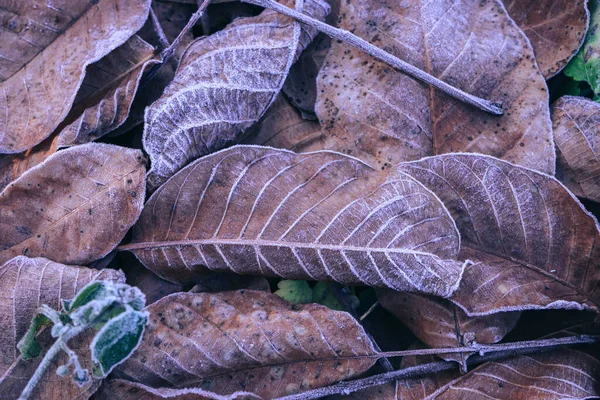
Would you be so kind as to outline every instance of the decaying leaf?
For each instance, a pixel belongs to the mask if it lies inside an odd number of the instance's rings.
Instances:
[[[555,142],[558,150],[557,155],[557,178],[577,196],[600,202],[600,104],[584,98],[565,96],[556,101],[552,106],[552,116]]]
[[[596,378],[600,373],[600,363],[597,359],[586,353],[574,350],[560,350],[551,352],[518,357],[496,362],[488,362],[461,376],[447,383],[425,398],[428,399],[457,399],[473,396],[485,398],[508,399],[586,399],[600,396],[600,388]]]
[[[338,151],[358,157],[378,168],[384,168],[391,164],[449,152],[474,152],[490,155],[548,173],[554,174],[555,160],[546,84],[537,67],[531,46],[523,33],[510,18],[499,0],[482,1],[468,0],[459,2],[429,1],[400,2],[381,0],[360,0],[351,2],[341,1],[340,20],[338,25],[407,62],[464,91],[502,104],[504,116],[493,116],[451,98],[344,43],[333,41],[317,80],[317,96],[316,113],[327,136],[324,148]]]
[[[15,180],[28,170],[34,167],[44,161],[58,150],[57,142],[59,136],[53,135],[34,147],[23,153],[15,154],[0,154],[0,192],[10,183]]]
[[[120,241],[137,219],[142,209],[145,194],[144,161],[141,151],[124,148],[112,145],[92,143],[71,148],[57,153],[24,174],[5,188],[0,194],[0,263],[18,255],[49,258],[54,261],[70,264],[87,264],[108,254]]]
[[[380,304],[403,322],[415,335],[419,339],[429,346],[441,348],[469,346],[476,344],[490,344],[498,342],[514,328],[520,316],[520,312],[505,312],[477,317],[468,317],[463,310],[449,301],[431,296],[381,289],[376,292]],[[457,361],[466,369],[466,359],[471,354],[463,353],[441,355],[444,359]]]
[[[143,264],[163,278],[173,282],[192,283],[207,270],[310,280],[327,280],[353,285],[364,285],[427,293],[445,297],[455,291],[464,267],[455,260],[459,246],[459,237],[454,223],[438,199],[416,181],[403,174],[381,174],[356,159],[332,152],[297,154],[288,151],[256,146],[236,146],[199,159],[176,174],[152,195],[134,228],[132,243],[121,248],[133,251]]]
[[[418,180],[436,194],[446,206],[455,220],[461,235],[461,257],[476,262],[467,268],[460,285],[451,300],[462,307],[469,315],[486,315],[501,311],[547,308],[597,308],[600,302],[598,286],[600,279],[600,233],[596,219],[585,210],[576,198],[554,178],[492,157],[466,154],[449,154],[402,164],[397,168]]]
[[[289,102],[284,95],[280,94],[266,112],[255,128],[251,128],[253,132],[241,143],[270,146],[283,149],[288,149],[297,152],[305,152],[317,150],[322,150],[324,147],[323,141],[325,137],[318,122],[304,119],[298,111]]]
[[[540,70],[546,79],[550,78],[560,72],[575,55],[584,41],[589,22],[589,14],[586,4],[587,0],[502,0],[510,15],[531,41]]]
[[[116,399],[123,400],[159,400],[163,399],[182,400],[245,400],[256,399],[260,400],[260,397],[248,392],[242,391],[223,396],[202,389],[194,388],[177,389],[165,388],[154,388],[130,381],[119,379],[104,381],[93,397],[97,400],[112,400]]]
[[[87,74],[77,95],[75,102],[86,107],[79,117],[60,132],[57,146],[62,147],[91,142],[101,137],[119,127],[129,115],[130,108],[138,88],[143,73],[151,66],[159,63],[159,59],[153,59],[155,52],[155,48],[135,34],[124,44],[120,46],[102,59],[88,67]]]
[[[39,364],[43,355],[38,358],[23,361],[17,349],[16,344],[26,332],[40,305],[47,304],[57,309],[61,309],[61,299],[71,299],[80,289],[93,280],[107,280],[124,282],[125,278],[122,272],[109,269],[99,271],[83,267],[62,265],[43,258],[30,258],[19,256],[10,260],[0,267],[0,292],[2,296],[0,303],[0,329],[3,333],[0,342],[0,399],[13,399],[20,393]],[[73,399],[90,394],[98,387],[99,381],[92,381],[80,388],[69,379],[59,379],[55,372],[58,366],[65,363],[68,358],[64,355],[54,361],[37,387],[32,398],[55,399]],[[78,349],[81,362],[90,363],[89,343],[93,336],[84,333],[72,341],[72,348]],[[47,329],[38,336],[43,348],[47,348],[54,342]]]
[[[124,272],[127,279],[127,284],[134,286],[141,290],[146,297],[146,304],[149,305],[164,297],[173,293],[185,291],[190,288],[187,286],[175,284],[161,279],[152,272],[136,261],[125,260],[127,262],[122,263]]]
[[[150,323],[138,351],[117,369],[117,374],[151,387],[189,388],[194,387],[225,395],[240,391],[248,391],[264,398],[273,398],[331,384],[363,373],[373,365],[375,351],[361,326],[347,313],[334,311],[319,305],[290,305],[275,295],[252,291],[239,291],[211,294],[175,294],[162,299],[147,308],[150,313]]]
[[[268,9],[258,16],[237,19],[221,31],[192,43],[183,56],[174,79],[165,90],[162,97],[146,109],[145,120],[144,146],[152,162],[148,177],[149,189],[155,189],[181,168],[196,158],[220,149],[243,138],[243,132],[262,116],[281,89],[292,64],[316,34],[316,30],[303,26],[289,18]],[[307,0],[302,8],[304,12],[318,19],[324,19],[330,8],[323,0]]]
[[[5,3],[3,18],[11,21],[2,24],[5,29],[0,30],[0,104],[0,153],[18,153],[29,149],[50,135],[66,116],[72,105],[88,65],[99,60],[115,48],[126,42],[144,23],[149,12],[150,0],[76,0],[58,4],[37,2],[32,0]]]

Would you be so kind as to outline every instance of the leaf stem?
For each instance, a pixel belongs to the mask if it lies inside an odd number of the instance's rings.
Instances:
[[[486,100],[467,93],[443,81],[383,50],[377,47],[348,31],[334,27],[326,23],[317,20],[280,4],[273,0],[241,0],[241,1],[273,10],[285,15],[293,18],[326,34],[332,38],[340,40],[365,52],[370,55],[411,76],[434,87],[452,97],[464,103],[469,104],[489,113],[497,115],[502,115],[503,111],[498,105]]]
[[[87,325],[81,325],[71,329],[63,335],[63,337],[58,338],[48,350],[34,373],[23,390],[18,400],[26,400],[32,395],[33,391],[58,353],[65,348],[68,341],[89,327]]]
[[[437,361],[429,363],[351,381],[341,382],[331,386],[307,391],[292,395],[281,397],[274,400],[307,400],[340,394],[348,394],[371,387],[402,379],[413,378],[457,368],[457,363],[453,361]],[[467,364],[470,365],[507,358],[518,355],[522,355],[551,350],[571,345],[595,343],[599,340],[599,336],[581,335],[556,339],[540,340],[521,342],[516,342],[498,345],[482,346],[488,348],[496,348],[492,354],[474,356],[467,360]]]

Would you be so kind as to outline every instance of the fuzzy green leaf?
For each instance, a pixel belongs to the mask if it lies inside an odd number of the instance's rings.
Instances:
[[[291,303],[296,304],[303,304],[310,303],[312,298],[312,291],[310,287],[306,281],[300,280],[283,280],[278,283],[278,290],[274,293],[283,299]]]
[[[18,342],[17,347],[21,354],[22,359],[25,360],[38,357],[42,350],[42,348],[38,341],[37,342],[36,336],[40,329],[45,325],[49,324],[50,320],[42,314],[37,314],[33,319],[31,324],[28,330],[21,340]]]
[[[590,26],[583,45],[576,56],[572,59],[564,70],[564,74],[572,78],[577,81],[588,83],[594,92],[594,99],[598,99],[600,95],[600,33],[598,30],[600,22],[600,9],[598,6],[599,0],[592,0],[589,4],[591,17],[590,20]]]
[[[148,319],[147,313],[133,310],[129,310],[108,321],[98,333],[95,337],[90,346],[92,354],[92,359],[94,364],[93,373],[97,378],[102,378],[108,375],[113,368],[127,359],[140,343],[144,329]]]
[[[107,288],[107,282],[101,281],[95,281],[90,283],[85,287],[79,291],[75,297],[68,303],[69,311],[73,311],[82,306],[87,304],[92,301],[101,299],[105,297],[109,291]],[[63,302],[63,308],[65,305]]]

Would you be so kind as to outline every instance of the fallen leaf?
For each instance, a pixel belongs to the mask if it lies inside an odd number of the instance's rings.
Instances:
[[[531,41],[539,68],[546,80],[560,72],[575,55],[584,41],[589,22],[589,13],[586,6],[587,0],[502,0],[510,16],[524,32]]]
[[[141,384],[120,379],[113,379],[111,380],[105,380],[98,391],[94,396],[94,400],[111,400],[115,399],[124,400],[157,400],[161,399],[184,400],[233,400],[238,399],[242,400],[255,399],[261,398],[251,393],[242,391],[223,396],[202,389],[194,388],[177,389],[163,388],[153,388]]]
[[[455,260],[459,245],[459,237],[453,221],[439,200],[417,182],[402,174],[380,174],[358,160],[334,152],[317,152],[298,155],[288,151],[255,146],[236,146],[199,159],[176,174],[152,195],[134,228],[132,243],[121,248],[133,251],[142,263],[158,275],[172,282],[192,283],[207,270],[308,280],[329,280],[351,285],[364,285],[422,292],[447,297],[456,289],[464,267]]]
[[[589,28],[584,42],[576,56],[571,60],[564,70],[564,74],[579,82],[587,82],[593,91],[595,101],[600,98],[600,39],[598,30],[600,19],[600,11],[598,0],[593,0],[589,2],[590,15]]]
[[[0,154],[0,191],[4,190],[7,185],[18,178],[24,173],[42,162],[58,150],[57,142],[59,136],[53,135],[34,147],[23,153],[15,154]]]
[[[93,280],[107,280],[124,282],[125,278],[122,272],[109,269],[99,271],[83,267],[59,264],[43,258],[30,258],[19,256],[8,261],[0,267],[0,291],[3,295],[0,305],[0,329],[3,333],[0,343],[0,399],[14,399],[23,389],[39,364],[43,356],[25,361],[21,357],[16,345],[26,332],[39,306],[46,304],[56,309],[61,309],[61,299],[71,299],[80,289]],[[56,379],[56,368],[65,363],[68,358],[64,353],[51,364],[36,388],[32,398],[43,399],[72,399],[91,394],[99,385],[99,381],[91,381],[81,388],[69,379]],[[81,362],[91,366],[89,343],[93,336],[85,333],[73,340],[71,348],[77,349]],[[37,336],[43,348],[48,348],[54,340],[49,334],[48,329]]]
[[[243,139],[244,131],[261,117],[278,94],[293,62],[316,34],[316,30],[303,26],[289,18],[270,10],[266,10],[257,17],[238,18],[224,29],[208,37],[198,39],[190,45],[183,56],[174,79],[165,90],[162,97],[146,109],[145,120],[144,147],[151,160],[151,168],[148,174],[148,183],[150,190],[155,189],[190,161]],[[330,8],[323,0],[309,0],[304,3],[304,12],[322,21]]]
[[[69,264],[87,264],[104,256],[114,249],[137,219],[142,209],[145,193],[144,170],[144,160],[141,152],[112,145],[91,143],[58,152],[34,168],[29,170],[5,188],[0,194],[0,263],[18,255],[49,258],[54,261]]]
[[[273,398],[327,385],[359,375],[369,369],[376,362],[372,356],[376,353],[362,327],[347,313],[334,311],[319,305],[290,305],[277,296],[263,292],[238,291],[213,294],[177,294],[169,296],[148,307],[150,322],[138,351],[116,369],[117,374],[151,387],[199,388],[224,395],[244,390],[265,398]]]
[[[493,116],[445,95],[344,43],[333,41],[317,80],[317,94],[316,112],[326,135],[325,148],[356,156],[378,168],[431,155],[454,152],[471,152],[487,154],[547,173],[554,174],[555,160],[546,83],[537,66],[529,41],[508,15],[499,0],[482,1],[470,0],[454,3],[439,1],[405,3],[383,0],[361,0],[350,2],[342,1],[338,26],[345,29],[453,86],[472,94],[502,104],[504,116]]]
[[[596,290],[600,279],[600,234],[596,219],[585,210],[576,198],[553,177],[488,156],[467,154],[448,154],[399,165],[398,169],[418,180],[436,194],[446,206],[455,220],[461,236],[461,258],[471,259],[475,263],[467,268],[459,287],[450,300],[462,307],[470,315],[485,315],[503,311],[548,308],[597,308],[600,301],[600,291]]]
[[[155,48],[135,34],[125,43],[97,62],[88,67],[86,76],[78,93],[75,101],[81,108],[86,107],[77,119],[64,128],[59,134],[58,146],[63,147],[87,143],[95,140],[118,128],[127,118],[141,79],[144,72],[151,66],[159,63],[158,59],[153,58],[155,54]]]
[[[505,312],[476,317],[468,317],[463,310],[449,301],[431,296],[381,289],[376,292],[381,305],[399,319],[413,332],[416,337],[432,348],[442,348],[471,346],[475,344],[492,344],[500,341],[514,328],[520,316],[521,312]],[[455,354],[442,354],[442,359],[458,361],[462,368],[466,371],[466,363],[469,353],[457,353]]]
[[[475,396],[483,398],[510,399],[587,399],[600,395],[600,390],[596,378],[600,373],[600,362],[590,355],[576,350],[567,349],[550,352],[516,357],[500,361],[488,362],[457,378],[447,383],[425,398],[438,400],[453,399],[459,399],[471,396]]]
[[[6,24],[7,29],[0,30],[0,41],[3,45],[0,60],[0,92],[4,93],[0,98],[0,153],[19,153],[33,147],[51,134],[67,115],[83,79],[87,65],[99,60],[115,48],[126,42],[144,23],[148,15],[150,0],[102,0],[96,1],[78,0],[59,5],[41,3],[31,0],[5,4],[7,15],[13,15],[12,22]]]
[[[304,119],[301,115],[281,93],[266,112],[262,119],[257,123],[256,127],[251,128],[251,132],[247,138],[242,141],[243,144],[254,144],[258,145],[271,146],[276,148],[287,149],[297,152],[305,152],[323,149],[325,136],[322,132],[319,123],[314,121]]]
[[[557,178],[577,196],[600,202],[600,162],[599,158],[600,148],[600,104],[585,98],[566,96],[557,100],[552,106],[552,116],[555,142],[558,150],[557,155]]]

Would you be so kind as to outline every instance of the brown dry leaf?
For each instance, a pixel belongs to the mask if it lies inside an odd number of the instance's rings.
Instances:
[[[517,357],[483,364],[464,375],[456,371],[446,371],[418,379],[409,379],[370,388],[353,394],[345,399],[376,400],[386,400],[409,399],[413,400],[490,399],[504,400],[525,399],[555,400],[564,399],[582,400],[600,396],[600,386],[596,378],[600,375],[600,362],[588,354],[576,350],[567,349],[550,352]],[[418,357],[418,361],[403,362],[402,368],[434,361],[431,357]]]
[[[194,283],[207,270],[308,280],[322,280],[427,293],[447,297],[454,291],[459,282],[464,266],[455,261],[460,240],[452,219],[438,199],[416,181],[403,174],[380,174],[356,159],[332,152],[296,154],[288,151],[256,146],[236,146],[199,159],[176,174],[152,195],[134,228],[132,244],[121,247],[134,252],[144,265],[163,278],[173,282]]]
[[[78,93],[75,101],[78,108],[84,109],[78,118],[67,126],[59,133],[58,146],[63,147],[87,143],[95,140],[118,128],[127,119],[143,73],[151,66],[160,63],[155,57],[155,48],[135,34],[124,44],[120,46],[102,59],[88,67],[86,76]]]
[[[58,150],[57,142],[59,136],[53,135],[34,147],[23,153],[15,154],[0,154],[0,191],[4,190],[6,186],[27,171],[44,161]]]
[[[104,144],[89,143],[58,152],[7,186],[0,194],[0,263],[18,255],[25,255],[33,257],[44,257],[67,264],[87,264],[108,254],[121,240],[130,227],[135,223],[142,209],[145,194],[144,161],[141,151]]]
[[[557,155],[557,178],[563,183],[577,196],[600,202],[600,104],[585,98],[566,96],[557,100],[552,106],[552,116],[555,142],[558,150]]]
[[[521,312],[505,312],[477,317],[468,317],[462,309],[447,300],[425,295],[398,292],[381,288],[376,294],[381,305],[399,319],[413,332],[416,337],[432,348],[441,348],[470,346],[474,344],[490,344],[498,342],[514,328],[520,316]],[[466,369],[466,360],[470,354],[464,353],[442,355],[445,360],[454,360],[460,363],[462,368]]]
[[[16,347],[17,343],[26,332],[39,306],[46,304],[56,309],[61,309],[61,299],[70,299],[88,283],[94,280],[107,280],[124,282],[125,278],[122,272],[108,269],[99,271],[83,267],[59,264],[43,258],[30,258],[19,256],[10,260],[0,267],[0,292],[3,296],[0,300],[0,329],[3,333],[0,340],[0,399],[14,399],[23,389],[39,364],[43,356],[23,362]],[[65,363],[68,357],[64,353],[53,362],[36,388],[32,398],[39,399],[72,399],[89,396],[98,386],[99,382],[95,380],[79,388],[71,379],[61,379],[56,376],[56,368]],[[89,342],[94,335],[84,334],[72,340],[71,347],[79,353],[81,362],[90,365]],[[37,336],[43,347],[48,348],[54,341],[47,329]]]
[[[252,144],[261,145],[290,150],[297,152],[307,152],[322,149],[325,136],[322,132],[319,123],[314,121],[304,119],[296,109],[290,103],[283,94],[279,94],[274,102],[268,109],[263,117],[247,138],[241,142],[245,144]]]
[[[288,97],[293,105],[302,112],[302,117],[306,119],[316,120],[315,109],[315,104],[317,95],[316,78],[323,63],[330,47],[330,38],[321,32],[310,45],[300,56],[298,60],[292,67],[282,89],[282,90]]]
[[[134,257],[127,253],[119,253],[121,264],[126,277],[127,285],[135,286],[142,291],[146,297],[146,304],[149,305],[170,294],[189,290],[190,286],[176,284],[163,280],[139,263]],[[128,256],[124,260],[122,256]]]
[[[237,399],[241,400],[260,399],[260,397],[248,392],[236,392],[229,395],[223,396],[202,389],[194,388],[179,389],[161,388],[154,388],[130,381],[119,379],[105,380],[98,391],[94,396],[94,400],[112,400],[116,399],[123,400],[159,400],[163,399],[180,400],[233,400]]]
[[[292,305],[274,295],[263,292],[241,290],[234,292],[171,295],[148,307],[150,321],[141,344],[132,357],[116,368],[116,374],[152,387],[199,388],[224,395],[240,391],[248,391],[264,398],[273,398],[329,385],[337,381],[350,379],[368,370],[376,362],[373,356],[376,352],[362,327],[348,313],[335,311],[316,304]]]
[[[530,40],[533,47],[540,70],[546,79],[550,78],[560,72],[575,55],[584,41],[589,22],[589,14],[586,4],[587,0],[502,0],[512,18],[524,32]]]
[[[378,168],[437,154],[466,151],[487,154],[548,173],[554,174],[555,159],[546,83],[537,67],[531,47],[525,35],[508,16],[499,0],[467,0],[459,2],[439,1],[420,1],[359,0],[351,2],[342,1],[339,26],[446,82],[469,93],[503,104],[504,116],[494,116],[464,104],[402,73],[348,45],[334,41],[318,76],[316,113],[327,136],[325,148],[356,156]]]
[[[2,5],[7,19],[10,14],[11,19],[0,32],[0,80],[0,134],[0,153],[19,153],[31,148],[50,135],[66,116],[72,105],[88,65],[98,60],[123,43],[142,27],[148,15],[150,0],[76,0],[58,4],[42,3],[32,0],[23,0]]]
[[[597,308],[600,303],[600,245],[600,233],[596,219],[584,209],[577,199],[553,177],[488,156],[468,154],[448,154],[399,165],[398,169],[418,180],[439,196],[455,220],[461,235],[461,258],[471,259],[476,263],[467,268],[459,287],[450,300],[461,306],[470,315],[485,315],[503,311],[546,308]]]
[[[261,117],[278,94],[293,62],[317,33],[314,29],[303,26],[289,18],[270,10],[266,10],[258,16],[237,19],[223,30],[208,37],[199,39],[190,45],[183,56],[174,79],[165,90],[162,97],[146,109],[145,120],[144,147],[152,162],[148,177],[148,186],[152,191],[190,161],[243,139],[243,132]],[[324,19],[330,7],[322,0],[309,0],[304,3],[304,12],[318,19]]]

